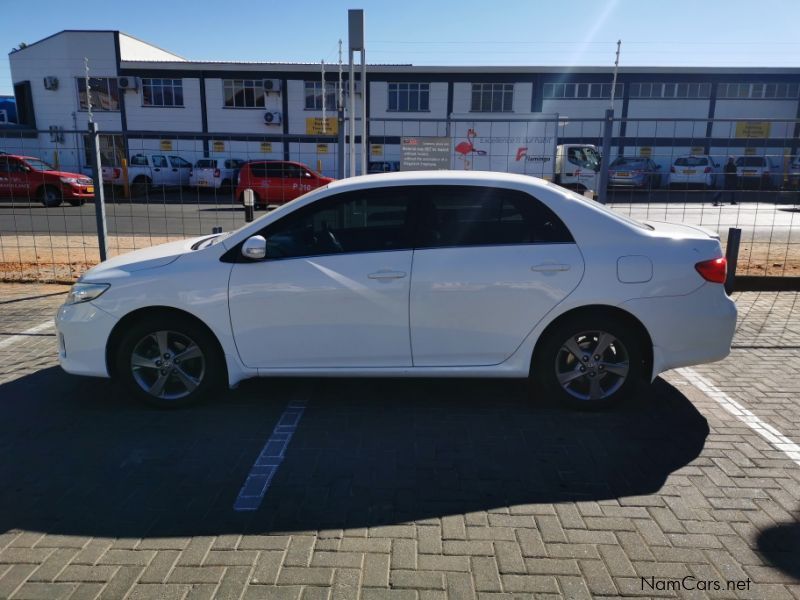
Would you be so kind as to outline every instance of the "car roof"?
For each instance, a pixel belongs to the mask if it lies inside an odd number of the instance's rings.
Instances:
[[[336,180],[329,184],[329,188],[343,191],[349,188],[377,187],[395,185],[497,185],[501,186],[508,185],[514,186],[525,185],[545,188],[551,185],[547,181],[528,175],[487,171],[431,170],[433,171],[407,171],[371,174]]]

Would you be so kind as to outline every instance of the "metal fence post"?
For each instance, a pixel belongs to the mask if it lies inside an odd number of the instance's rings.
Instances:
[[[337,150],[337,179],[343,179],[345,176],[345,120],[344,109],[340,106],[337,111],[337,131],[338,135]]]
[[[728,234],[726,246],[726,251],[727,271],[725,285],[725,290],[729,295],[733,292],[735,283],[735,277],[738,259],[741,235],[741,228],[731,228],[728,229]]]
[[[614,113],[613,109],[606,109],[603,126],[602,159],[601,157],[598,197],[598,201],[602,204],[606,204],[607,196],[608,172],[608,167],[610,163],[611,141],[613,129],[613,117]]]
[[[89,133],[88,137],[90,146],[90,158],[94,188],[94,198],[96,222],[99,252],[101,262],[107,260],[107,226],[105,208],[104,192],[100,156],[100,149],[98,129],[97,124],[90,121],[88,129]]]

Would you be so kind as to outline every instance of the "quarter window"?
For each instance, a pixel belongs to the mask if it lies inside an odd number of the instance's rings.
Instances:
[[[350,253],[403,250],[411,248],[411,236],[409,220],[409,205],[413,196],[404,188],[395,188],[344,193],[325,199],[286,217],[266,228],[262,234],[267,239],[268,256],[272,258],[289,258]]]
[[[143,106],[167,107],[184,107],[182,79],[166,79],[142,78],[142,102]]]
[[[472,112],[512,112],[513,108],[513,94],[514,84],[494,83],[482,83],[480,84],[472,84],[471,109]]]
[[[230,80],[223,80],[224,104],[225,108],[263,108],[265,105],[263,80],[251,80],[234,79]]]
[[[119,111],[119,93],[117,81],[115,77],[110,78],[102,77],[93,77],[89,79],[91,107],[93,111]],[[88,110],[87,96],[86,78],[76,78],[77,85],[79,104],[81,110]]]
[[[429,106],[430,84],[426,83],[388,83],[388,103],[387,110],[393,112],[424,112],[429,111]]]
[[[442,247],[573,242],[572,237],[565,225],[550,209],[527,193],[506,189],[469,186],[431,186],[420,194],[418,246],[431,248]]]

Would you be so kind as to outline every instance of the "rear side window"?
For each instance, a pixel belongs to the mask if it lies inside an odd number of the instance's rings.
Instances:
[[[762,167],[766,165],[765,157],[753,156],[742,156],[736,159],[736,167]]]
[[[407,187],[348,192],[327,198],[289,215],[266,228],[262,233],[267,240],[268,256],[272,258],[289,258],[325,255],[410,249],[412,245],[412,235],[410,219],[412,196]]]
[[[250,166],[251,173],[256,177],[279,178],[284,178],[301,177],[298,173],[300,169],[297,166],[280,162],[265,162],[261,163],[251,163]]]
[[[216,159],[201,159],[196,162],[195,168],[216,168]]]
[[[573,238],[565,225],[549,208],[527,193],[500,188],[469,186],[430,186],[419,190],[418,225],[418,247],[425,248],[546,243],[573,243]]]
[[[131,161],[130,162],[131,166],[148,166],[147,160],[147,156],[138,154],[131,157]]]

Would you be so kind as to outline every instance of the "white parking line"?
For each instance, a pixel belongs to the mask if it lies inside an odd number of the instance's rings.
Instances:
[[[676,371],[707,396],[714,400],[725,410],[736,417],[768,441],[773,447],[782,452],[800,467],[800,446],[772,426],[766,423],[740,404],[731,398],[707,379],[690,368],[681,368]]]
[[[271,435],[266,442],[248,475],[233,506],[234,511],[253,511],[258,509],[277,471],[285,456],[286,449],[302,417],[307,404],[307,400],[294,400],[289,403],[280,417]]]
[[[44,330],[54,326],[54,321],[51,319],[17,334],[0,341],[0,349],[7,347],[23,339],[27,336],[39,333]]]

